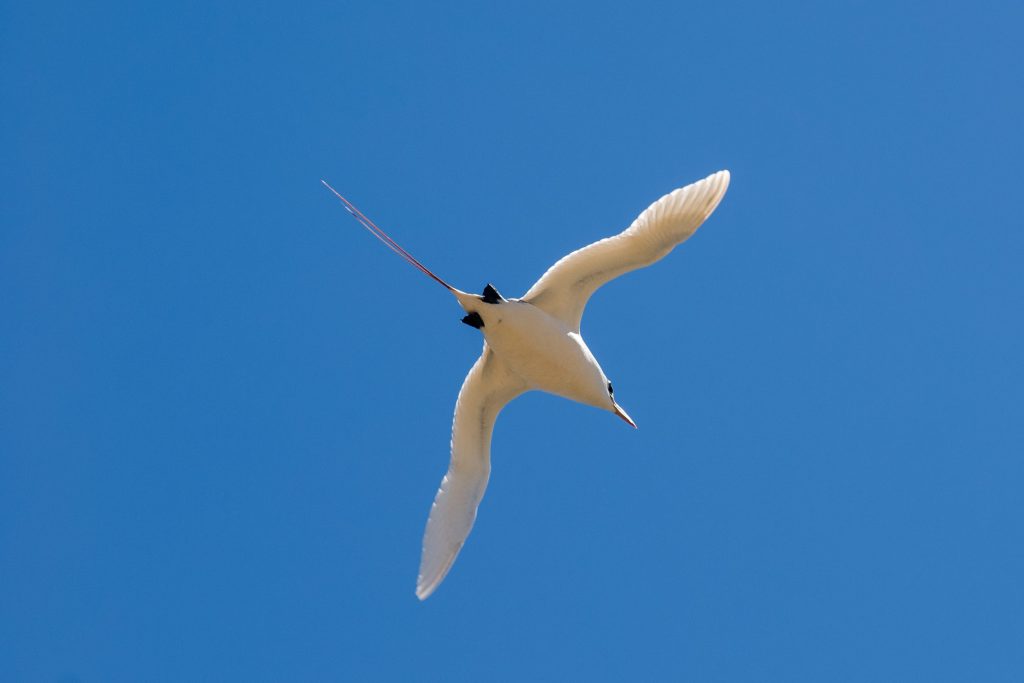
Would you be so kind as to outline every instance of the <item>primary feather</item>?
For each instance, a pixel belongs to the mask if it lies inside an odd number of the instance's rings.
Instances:
[[[658,261],[694,233],[717,206],[727,190],[730,176],[728,171],[720,171],[692,184],[669,193],[652,204],[623,233],[600,240],[567,255],[554,264],[529,290],[521,299],[540,308],[578,332],[582,315],[589,298],[600,286],[625,273]]]
[[[457,400],[453,423],[450,466],[435,497],[426,527],[416,593],[421,600],[426,599],[444,579],[474,524],[477,508],[487,486],[490,469],[490,444],[495,419],[503,407],[527,388],[519,378],[512,374],[485,344],[483,352],[466,377]]]

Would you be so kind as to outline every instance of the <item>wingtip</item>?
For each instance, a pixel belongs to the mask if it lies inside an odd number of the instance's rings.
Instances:
[[[426,576],[422,573],[417,577],[416,593],[417,597],[422,601],[431,596],[444,580],[451,568],[458,553],[462,546],[461,542],[456,550],[444,563],[437,571],[429,572]]]
[[[436,582],[432,585],[426,585],[418,581],[415,592],[416,596],[421,602],[426,600],[435,590],[438,584]]]
[[[709,207],[708,215],[713,212],[729,188],[731,177],[730,170],[723,169],[710,175],[701,183],[712,198],[713,204]]]

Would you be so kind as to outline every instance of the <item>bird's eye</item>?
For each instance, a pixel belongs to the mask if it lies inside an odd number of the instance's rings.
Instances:
[[[611,382],[608,382],[608,391],[611,396],[612,394],[613,396],[614,392]]]

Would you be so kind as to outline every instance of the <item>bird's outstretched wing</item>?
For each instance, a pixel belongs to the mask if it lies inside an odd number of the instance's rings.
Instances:
[[[477,508],[487,486],[490,469],[490,444],[495,419],[505,405],[528,388],[521,378],[510,371],[485,343],[483,352],[466,377],[457,400],[452,433],[450,466],[436,495],[426,526],[416,592],[421,600],[426,599],[444,579],[463,545],[475,521]]]
[[[729,172],[723,170],[692,184],[669,193],[652,204],[622,233],[596,242],[573,252],[559,260],[532,286],[521,299],[540,308],[578,332],[583,311],[591,295],[603,284],[625,273],[651,264],[667,255],[674,247],[688,238],[715,209],[725,193],[730,181]]]

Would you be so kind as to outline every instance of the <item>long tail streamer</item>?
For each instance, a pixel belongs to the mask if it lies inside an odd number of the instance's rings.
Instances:
[[[456,291],[453,287],[435,274],[399,245],[367,217],[354,205],[341,195],[324,180],[320,181],[341,201],[348,212],[361,224],[392,250],[404,258],[415,267],[450,291]]]

